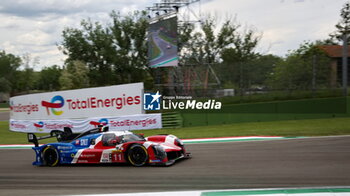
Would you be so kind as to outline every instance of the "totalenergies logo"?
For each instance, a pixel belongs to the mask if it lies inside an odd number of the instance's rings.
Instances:
[[[55,115],[60,115],[64,112],[62,111],[57,110],[55,109],[61,108],[63,107],[65,102],[62,96],[56,95],[58,96],[53,97],[51,100],[51,102],[43,101],[41,102],[42,106],[46,107],[46,109],[49,116],[50,114],[49,109],[51,109],[51,112]]]
[[[44,125],[45,124],[41,121],[37,123],[34,123],[34,126],[38,128],[42,128]]]
[[[94,121],[90,121],[90,124],[95,126],[96,127],[99,125],[104,125],[102,126],[108,125],[108,119],[104,118],[100,119],[98,122]]]
[[[40,121],[36,123],[34,123],[34,125],[37,129],[39,131],[43,131],[44,123],[45,122]]]

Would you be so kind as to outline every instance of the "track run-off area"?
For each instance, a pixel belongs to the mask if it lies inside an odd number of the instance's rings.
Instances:
[[[39,167],[31,165],[35,156],[34,151],[30,149],[0,149],[1,158],[0,167],[0,195],[54,195],[95,194],[182,191],[211,190],[273,188],[345,187],[350,187],[350,136],[335,136],[333,137],[316,137],[304,138],[222,142],[188,143],[186,148],[194,155],[192,159],[180,161],[169,167],[156,167],[152,166],[140,167],[134,167],[127,165],[85,165],[49,167]]]

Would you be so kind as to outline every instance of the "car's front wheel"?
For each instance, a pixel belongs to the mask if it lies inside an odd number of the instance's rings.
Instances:
[[[46,146],[42,152],[42,156],[44,165],[49,166],[57,166],[59,162],[59,154],[57,150],[53,147],[51,146]]]
[[[133,144],[129,149],[127,152],[127,159],[131,165],[132,164],[133,166],[137,166],[137,167],[145,165],[148,161],[148,154],[147,149],[143,146],[139,144]]]

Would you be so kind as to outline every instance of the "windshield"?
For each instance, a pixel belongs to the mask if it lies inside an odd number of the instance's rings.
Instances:
[[[142,141],[146,140],[142,137],[138,135],[132,134],[129,134],[121,136],[120,135],[122,143],[134,141]]]

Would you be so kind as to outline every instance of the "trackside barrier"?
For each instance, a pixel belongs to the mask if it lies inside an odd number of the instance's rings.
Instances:
[[[179,128],[183,126],[183,122],[181,114],[177,112],[170,112],[168,113],[162,113],[162,124],[163,128]]]
[[[221,110],[202,111],[178,110],[183,120],[183,127],[229,124],[247,122],[260,122],[275,121],[288,120],[311,119],[346,117],[350,117],[350,98],[341,97],[327,98],[286,101],[281,101],[262,103],[240,104],[228,105],[224,105]]]

